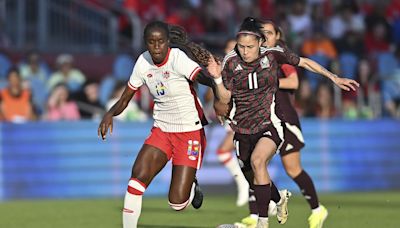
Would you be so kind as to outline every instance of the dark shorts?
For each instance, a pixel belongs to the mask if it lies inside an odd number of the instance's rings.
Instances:
[[[257,144],[260,139],[264,137],[271,139],[275,143],[278,149],[282,144],[283,140],[284,127],[281,125],[274,125],[270,124],[265,130],[255,134],[241,134],[235,132],[234,139],[234,143],[239,164],[243,171],[251,170],[251,155]]]
[[[280,156],[284,156],[290,153],[299,151],[305,146],[300,124],[299,123],[291,124],[287,122],[284,122],[284,140],[281,147],[279,151]]]

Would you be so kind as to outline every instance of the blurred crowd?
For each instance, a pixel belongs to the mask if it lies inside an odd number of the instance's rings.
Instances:
[[[185,27],[195,41],[202,42],[205,47],[222,55],[225,44],[211,41],[209,37],[217,36],[222,41],[233,37],[242,19],[248,16],[274,20],[284,31],[287,44],[300,55],[311,58],[338,75],[355,79],[361,84],[357,92],[341,91],[321,77],[298,69],[300,80],[300,87],[295,93],[294,105],[301,117],[364,119],[370,119],[386,117],[400,118],[400,0],[278,0],[170,0],[120,0],[116,1],[86,0],[90,4],[105,9],[110,8],[110,2],[135,13],[141,18],[143,25],[152,20],[158,19]],[[74,56],[67,54],[61,54],[57,57],[55,66],[51,66],[43,60],[38,52],[32,51],[17,62],[11,62],[7,55],[0,53],[1,120],[18,122],[30,120],[70,120],[99,118],[113,103],[122,91],[134,65],[134,57],[124,54],[118,55],[113,62],[113,71],[96,80],[88,79],[81,69],[74,68]],[[127,111],[119,118],[123,120],[140,121],[146,120],[151,114],[152,100],[147,90],[143,87],[132,101]],[[130,35],[132,31],[129,20],[121,16],[119,25],[121,34]],[[198,87],[198,93],[206,107],[210,107],[211,97],[208,90]]]

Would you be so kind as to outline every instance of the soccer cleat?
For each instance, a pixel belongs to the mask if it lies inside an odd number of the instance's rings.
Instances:
[[[194,190],[195,194],[193,199],[191,203],[193,207],[193,208],[198,209],[202,206],[203,201],[203,197],[204,197],[201,189],[198,183],[196,177],[194,180],[195,185],[195,189]]]
[[[319,205],[320,209],[319,212],[316,212],[312,213],[308,219],[310,227],[311,228],[322,228],[323,226],[323,224],[326,219],[328,215],[328,212],[326,208],[322,205]]]
[[[268,220],[269,219],[260,219],[259,217],[256,228],[267,228],[269,227]]]
[[[255,228],[257,224],[257,217],[253,217],[250,215],[246,217],[241,220],[241,222],[238,222],[234,224],[235,226],[235,228]]]
[[[288,203],[289,199],[291,196],[291,192],[287,191],[289,190],[283,189],[285,190],[280,190],[279,193],[281,197],[281,199],[278,203],[276,207],[277,209],[277,219],[280,224],[285,224],[287,220],[288,216]]]

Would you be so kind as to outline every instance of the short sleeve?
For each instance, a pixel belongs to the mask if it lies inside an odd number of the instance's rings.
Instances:
[[[296,68],[293,66],[288,64],[284,64],[281,66],[281,70],[283,71],[285,77],[288,77],[294,73],[297,73]]]
[[[196,77],[201,70],[202,69],[199,65],[199,64],[194,61],[187,56],[184,52],[178,49],[176,49],[177,51],[175,57],[174,64],[174,68],[177,73],[182,75],[191,81],[194,81]]]
[[[143,81],[142,76],[140,72],[140,62],[141,62],[143,58],[142,54],[138,59],[135,64],[129,80],[128,83],[129,88],[136,91],[137,90],[143,85]]]

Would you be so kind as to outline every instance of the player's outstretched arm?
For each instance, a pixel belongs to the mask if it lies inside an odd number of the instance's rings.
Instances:
[[[209,73],[214,79],[215,82],[217,86],[217,92],[219,96],[221,102],[225,104],[227,104],[230,102],[231,98],[231,92],[225,88],[224,84],[223,86],[222,75],[222,70],[221,63],[216,61],[214,57],[212,55],[209,59],[209,63],[208,64],[207,69]]]
[[[346,78],[343,78],[339,77],[326,69],[322,66],[316,62],[308,58],[302,57],[300,57],[300,59],[299,66],[304,68],[312,72],[317,73],[326,77],[330,79],[339,87],[344,90],[348,91],[352,90],[356,91],[356,87],[359,87],[359,83],[354,80]]]
[[[112,134],[113,126],[113,116],[116,116],[120,114],[126,108],[136,91],[135,91],[128,87],[128,84],[120,98],[111,108],[103,117],[103,118],[98,128],[98,136],[102,138],[104,141],[106,138],[107,133],[110,129],[110,134]]]

